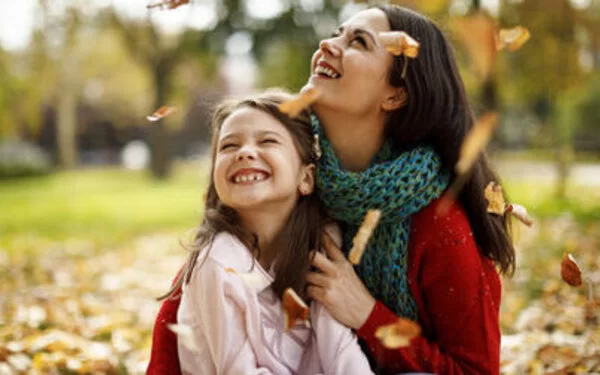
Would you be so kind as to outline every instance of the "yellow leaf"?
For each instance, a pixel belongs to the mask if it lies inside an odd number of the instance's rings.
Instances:
[[[410,340],[419,335],[421,331],[420,325],[408,319],[399,318],[396,322],[388,325],[381,326],[376,330],[375,335],[381,342],[383,346],[389,349],[394,349],[410,346]]]
[[[496,41],[496,30],[493,20],[486,13],[478,12],[469,16],[454,20],[453,23],[454,28],[465,46],[471,58],[472,64],[481,77],[486,78],[489,76],[493,68],[497,52]]]
[[[320,90],[311,87],[303,91],[292,99],[281,103],[278,107],[281,112],[284,113],[293,118],[298,116],[302,110],[308,107],[318,99],[320,95]]]
[[[491,181],[485,188],[484,193],[485,198],[488,202],[487,212],[496,214],[500,215],[504,215],[506,207],[502,190],[501,186],[495,182]]]
[[[515,51],[520,48],[530,39],[530,33],[528,29],[521,26],[517,26],[510,29],[501,29],[498,34],[497,43],[497,50],[501,50],[505,47],[510,51]]]
[[[369,210],[366,215],[361,225],[358,230],[353,239],[353,246],[349,253],[348,257],[350,262],[355,265],[359,264],[369,239],[376,227],[380,219],[381,215],[381,210]]]

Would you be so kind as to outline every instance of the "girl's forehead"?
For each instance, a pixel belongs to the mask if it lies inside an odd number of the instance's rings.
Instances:
[[[273,116],[259,109],[248,107],[243,107],[234,111],[231,115],[226,118],[221,127],[219,137],[221,139],[231,136],[238,135],[259,135],[269,133],[285,136],[289,136],[286,128],[280,121]]]

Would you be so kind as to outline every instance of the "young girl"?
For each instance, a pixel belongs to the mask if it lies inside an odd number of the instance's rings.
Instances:
[[[218,108],[213,119],[212,158],[211,176],[206,198],[205,215],[188,261],[171,292],[182,286],[181,303],[177,313],[177,322],[192,329],[195,345],[191,348],[179,337],[177,348],[181,371],[186,374],[364,374],[370,372],[368,363],[351,331],[331,318],[323,307],[311,304],[311,328],[300,324],[286,333],[281,298],[286,288],[291,288],[300,295],[304,295],[306,275],[310,266],[310,250],[319,248],[324,219],[314,189],[315,153],[310,121],[306,113],[296,119],[291,119],[279,112],[276,105],[291,97],[281,93],[267,93],[254,98],[225,103]]]

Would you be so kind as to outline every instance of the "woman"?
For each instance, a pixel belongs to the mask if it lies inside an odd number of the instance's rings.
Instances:
[[[473,124],[473,117],[450,45],[437,26],[421,15],[401,7],[379,7],[362,11],[343,25],[334,36],[323,41],[314,56],[309,84],[323,93],[314,107],[314,129],[319,133],[323,157],[319,162],[317,181],[322,203],[342,226],[345,244],[349,244],[365,211],[371,208],[383,208],[384,214],[360,265],[355,270],[340,251],[326,241],[329,258],[317,253],[312,264],[319,270],[308,274],[308,295],[325,306],[334,318],[357,331],[376,371],[386,373],[415,371],[441,373],[499,373],[500,332],[499,327],[500,280],[494,266],[509,274],[514,266],[514,252],[504,219],[487,214],[483,190],[490,181],[497,181],[483,157],[476,164],[458,200],[444,216],[436,215],[439,197],[446,187],[465,135]],[[161,320],[174,323],[178,300],[169,300],[162,306],[155,328],[152,358],[148,373],[164,373],[177,366],[165,356],[175,352],[172,335],[165,330]],[[375,336],[375,328],[395,321],[400,316],[415,319],[422,325],[423,333],[406,348],[387,350]],[[409,60],[406,76],[402,75],[405,57],[392,57],[376,38],[378,32],[402,29],[422,44],[418,58]],[[421,146],[433,146],[435,152]]]

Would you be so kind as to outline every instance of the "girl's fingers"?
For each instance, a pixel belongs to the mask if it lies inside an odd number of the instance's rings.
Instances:
[[[336,273],[336,268],[335,266],[326,256],[319,252],[316,252],[313,259],[312,260],[312,265],[316,267],[325,274],[330,275],[335,275]]]
[[[325,250],[330,259],[334,261],[346,260],[344,253],[340,249],[334,242],[330,235],[327,232],[323,231],[322,238],[322,243]]]
[[[329,278],[322,273],[316,272],[309,272],[306,277],[306,281],[310,284],[321,287],[327,287],[329,284]]]

